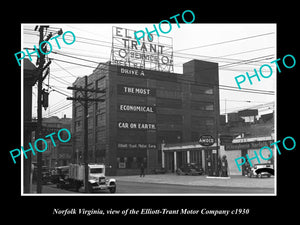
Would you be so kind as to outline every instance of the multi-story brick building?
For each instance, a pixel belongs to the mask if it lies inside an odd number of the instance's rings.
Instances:
[[[45,139],[47,142],[47,151],[44,151],[42,155],[43,165],[47,167],[48,168],[53,168],[55,167],[68,165],[71,161],[73,152],[72,149],[72,141],[64,143],[59,141],[56,135],[53,136],[53,138],[55,143],[55,147],[52,143],[52,141],[50,138]],[[71,131],[71,123],[72,119],[65,116],[63,118],[59,118],[56,116],[51,116],[53,117],[43,118],[42,127],[43,125],[42,131],[44,136],[48,135],[54,132],[57,134],[57,133],[60,129],[65,128]],[[36,155],[32,157],[33,159],[33,163],[36,163],[37,158]],[[43,142],[43,148],[45,147]],[[66,134],[61,134],[64,135]]]
[[[88,113],[88,162],[102,162],[111,166],[109,173],[115,175],[138,173],[140,164],[143,163],[149,170],[162,166],[162,156],[160,148],[162,143],[177,143],[198,141],[201,135],[211,135],[217,138],[219,119],[219,95],[218,64],[204,61],[193,60],[183,64],[183,74],[173,73],[113,65],[109,63],[99,65],[88,78],[88,88],[106,90],[106,93],[89,93],[90,97],[106,99],[104,102],[89,102]],[[79,101],[73,101],[73,122],[72,120],[74,161],[82,164],[83,148],[83,107]],[[177,166],[185,162],[185,152],[177,156]],[[77,87],[84,87],[84,77],[77,79],[73,85]],[[192,152],[194,158],[202,162],[202,154],[198,152]],[[80,91],[73,91],[73,97],[83,96]],[[171,161],[172,153],[170,156],[166,155],[164,160]]]

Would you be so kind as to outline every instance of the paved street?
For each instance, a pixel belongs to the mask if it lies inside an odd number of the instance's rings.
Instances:
[[[264,178],[260,179],[256,178],[249,178],[241,176],[233,176],[228,179],[216,178],[212,178],[204,176],[180,176],[172,174],[164,174],[162,175],[146,175],[145,177],[133,176],[125,176],[113,177],[117,179],[117,190],[116,194],[160,194],[158,193],[165,194],[274,194],[274,178]],[[82,194],[66,190],[58,189],[52,184],[43,186],[43,193]],[[99,193],[109,194],[109,192],[104,191]]]
[[[256,193],[263,194],[270,194],[274,192],[274,189],[270,188],[258,188],[236,187],[231,187],[209,186],[197,186],[185,185],[163,184],[143,183],[137,182],[133,182],[119,181],[118,186],[117,193],[128,193],[145,194],[149,193],[176,194],[187,194],[185,193],[194,194],[210,194],[214,193],[219,194],[247,194],[251,193],[258,194]]]

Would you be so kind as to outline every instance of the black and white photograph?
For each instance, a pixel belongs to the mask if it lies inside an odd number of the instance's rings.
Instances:
[[[114,218],[142,223],[153,217],[157,224],[161,221],[157,218],[175,218],[178,223],[209,221],[231,218],[238,221],[261,222],[284,216],[295,217],[297,208],[291,205],[297,194],[298,159],[297,154],[297,77],[296,21],[290,7],[287,15],[278,10],[273,11],[258,5],[249,7],[253,14],[248,14],[241,7],[232,9],[233,13],[220,8],[195,7],[170,5],[166,7],[158,6],[153,10],[140,3],[134,10],[131,2],[126,7],[116,4],[115,8],[92,6],[82,2],[80,11],[56,7],[55,12],[40,4],[39,11],[32,9],[4,20],[10,24],[4,32],[6,53],[3,77],[6,88],[2,88],[2,104],[7,122],[4,127],[3,151],[5,155],[3,185],[6,189],[3,193],[8,196],[5,204],[13,203],[13,207],[7,207],[4,213],[12,219],[16,212],[31,223],[46,221],[58,223],[88,223],[91,219],[100,222],[113,222]],[[218,15],[219,10],[227,13]]]
[[[295,58],[290,54],[285,58],[286,68],[276,57],[276,24],[215,24],[171,23],[166,21],[157,25],[143,24],[22,24],[22,50],[15,58],[22,63],[24,82],[24,148],[27,158],[19,156],[19,151],[11,152],[12,160],[21,157],[23,165],[23,194],[72,195],[88,194],[141,195],[145,194],[176,195],[194,194],[199,195],[276,195],[276,160],[277,152],[274,144],[276,131],[276,76],[278,72],[276,65],[282,65],[281,70],[292,69]],[[42,67],[40,79],[34,75]],[[162,34],[170,30],[170,36]],[[191,15],[189,20],[193,19],[193,13],[187,12]],[[27,144],[32,142],[32,148]]]

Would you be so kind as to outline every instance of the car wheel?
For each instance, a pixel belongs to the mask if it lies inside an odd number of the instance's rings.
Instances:
[[[116,191],[116,185],[113,185],[113,186],[109,188],[110,193],[115,193]]]
[[[93,189],[92,184],[88,183],[88,191],[89,193],[93,193]]]

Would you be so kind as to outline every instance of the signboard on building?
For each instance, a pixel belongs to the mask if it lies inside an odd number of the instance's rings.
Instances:
[[[240,150],[255,149],[259,149],[265,146],[270,146],[273,141],[266,140],[268,141],[263,141],[245,142],[239,143],[225,144],[225,150]]]
[[[118,128],[121,129],[129,129],[146,130],[156,130],[156,124],[152,123],[140,122],[125,122],[121,121],[116,124],[118,124]]]
[[[155,113],[156,111],[156,107],[154,106],[140,105],[124,104],[119,104],[118,106],[118,110],[122,112],[134,112],[151,113]]]
[[[156,144],[151,144],[147,143],[149,144],[143,143],[145,144],[139,143],[118,143],[117,146],[118,149],[155,149],[157,148]]]
[[[199,140],[199,143],[203,146],[212,146],[215,142],[215,138],[211,135],[202,135]]]
[[[142,69],[136,68],[127,67],[123,66],[121,66],[117,68],[117,74],[122,77],[131,77],[145,79],[150,79],[166,81],[177,82],[177,78],[176,74],[170,73],[165,73],[162,71],[153,71],[149,72],[149,70]]]
[[[155,96],[156,94],[156,92],[154,88],[148,88],[133,86],[123,85],[119,85],[118,84],[117,89],[118,94],[124,95],[128,95],[145,96]]]
[[[134,30],[118,27],[112,27],[112,39],[111,60],[111,64],[139,68],[143,68],[147,69],[160,71],[173,72],[174,67],[173,62],[173,42],[172,38],[159,35],[159,37],[153,33],[151,35],[151,39],[147,36],[140,40],[141,44],[139,45],[136,40],[134,34]]]

